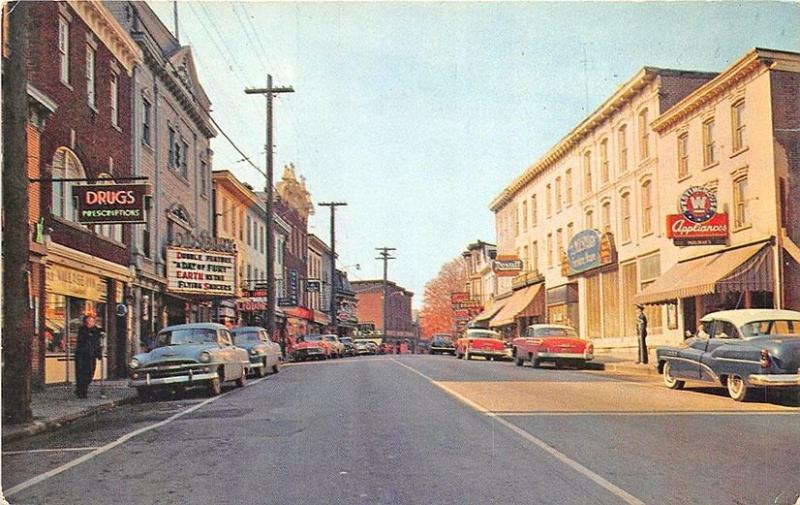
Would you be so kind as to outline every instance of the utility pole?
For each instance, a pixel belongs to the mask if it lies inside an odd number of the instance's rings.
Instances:
[[[179,41],[179,32],[178,9],[178,4],[177,0],[173,0],[173,5],[174,27],[174,33],[175,39]]]
[[[385,247],[380,247],[375,249],[379,251],[379,255],[376,259],[383,261],[383,291],[382,304],[383,308],[382,312],[383,314],[382,321],[383,341],[386,342],[387,330],[387,312],[388,290],[388,261],[397,258],[391,255],[390,251],[395,251],[397,248]]]
[[[335,215],[336,207],[343,206],[347,206],[347,202],[335,202],[322,202],[318,205],[330,208],[330,245],[331,267],[331,274],[330,281],[331,291],[329,304],[330,310],[331,323],[333,328],[333,333],[338,334],[338,320],[336,312],[336,294],[335,280],[336,268],[335,264],[336,259],[335,244]]]
[[[266,228],[267,251],[266,258],[267,286],[267,294],[266,327],[270,338],[274,338],[276,301],[275,299],[274,244],[273,184],[273,98],[275,93],[294,93],[293,87],[272,87],[272,76],[267,74],[267,88],[245,88],[245,94],[260,94],[266,96],[266,181],[265,185],[266,203],[266,215],[267,219]],[[285,343],[281,347],[285,353]]]
[[[2,240],[2,359],[2,397],[3,421],[11,424],[30,422],[32,418],[31,403],[31,366],[33,325],[29,291],[29,242],[30,234],[28,209],[27,142],[28,98],[27,92],[29,41],[29,2],[19,1],[6,4],[4,16],[8,16],[8,57],[2,58],[2,117],[3,127],[2,204],[3,221]]]

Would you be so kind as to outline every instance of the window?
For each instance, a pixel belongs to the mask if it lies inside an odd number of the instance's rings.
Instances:
[[[571,222],[567,224],[567,240],[566,242],[568,246],[573,237],[574,229],[573,223]]]
[[[533,241],[531,249],[531,270],[538,271],[538,241]]]
[[[558,255],[558,256],[559,261],[561,257],[564,252],[563,241],[563,229],[559,228],[556,233],[556,251]]]
[[[643,235],[652,232],[652,215],[653,211],[652,198],[652,186],[651,181],[647,181],[642,184],[641,189],[642,220],[642,229]]]
[[[529,254],[529,249],[527,245],[526,244],[523,248],[523,271],[529,271],[530,269]]]
[[[537,225],[538,220],[537,199],[536,195],[532,195],[531,200],[531,225],[532,227]]]
[[[715,120],[713,118],[703,123],[703,134],[704,156],[704,165],[707,166],[716,162],[715,143]]]
[[[72,221],[77,222],[77,213],[72,196],[72,188],[76,185],[82,183],[70,182],[52,182],[52,194],[51,211],[53,215]],[[74,154],[65,148],[59,148],[54,155],[52,167],[52,176],[55,179],[74,178],[85,178],[86,175],[80,162]]]
[[[528,227],[528,209],[527,202],[526,200],[522,202],[522,227],[523,231],[526,231]]]
[[[95,60],[96,52],[91,46],[87,45],[86,50],[86,78],[87,100],[88,104],[94,109],[96,108],[95,79]]]
[[[69,83],[69,23],[64,17],[59,17],[59,33],[58,46],[60,61],[60,78],[61,82],[68,85]]]
[[[142,117],[142,140],[146,145],[151,145],[151,115],[152,111],[150,102],[143,98]]]
[[[565,182],[566,204],[569,207],[572,203],[572,174],[571,169],[567,169],[565,175]]]
[[[733,148],[734,152],[741,150],[747,146],[746,130],[744,114],[745,114],[745,100],[741,100],[732,105],[732,117],[733,139]]]
[[[639,148],[640,160],[645,160],[649,158],[649,134],[648,111],[649,110],[645,109],[639,113]]]
[[[601,216],[602,226],[603,232],[607,233],[611,232],[611,201],[607,201],[602,204],[601,211]]]
[[[118,108],[119,86],[119,82],[117,74],[112,72],[111,76],[110,85],[110,94],[111,116],[111,122],[113,126],[119,126],[119,121],[118,123],[119,115]]]
[[[181,153],[182,151],[182,156],[180,160],[180,171],[181,175],[184,179],[188,179],[188,168],[187,164],[188,152],[188,144],[182,140],[181,143],[182,148]]]
[[[552,215],[552,206],[551,185],[547,183],[546,188],[546,213],[548,217]]]
[[[548,268],[552,267],[553,263],[553,245],[552,234],[550,233],[551,234],[547,234],[547,264]]]
[[[555,196],[556,210],[561,211],[562,200],[561,185],[561,177],[556,177],[555,182]]]
[[[244,212],[242,209],[239,209],[239,240],[244,241],[244,229],[245,225]]]
[[[228,232],[230,231],[231,221],[231,214],[229,209],[229,205],[227,199],[223,198],[222,197],[223,223],[224,231]]]
[[[594,228],[593,219],[593,211],[590,209],[585,212],[585,227],[586,229],[590,229]]]
[[[618,146],[619,152],[618,169],[620,173],[626,172],[627,170],[628,149],[627,148],[627,129],[625,125],[619,126],[618,135]]]
[[[252,268],[250,264],[248,264],[247,267],[247,273],[246,282],[248,282],[248,283],[252,281],[254,277],[252,272]]]
[[[608,150],[608,139],[603,139],[600,144],[600,154],[601,184],[609,183],[610,173],[609,169]]]
[[[252,245],[252,239],[251,241],[252,233],[252,221],[249,215],[248,215],[246,219],[246,241],[248,246]]]
[[[201,196],[207,196],[208,192],[208,182],[207,163],[203,160],[201,160],[200,165],[200,182]]]
[[[592,178],[591,157],[591,153],[592,152],[588,151],[584,153],[583,161],[584,181],[584,193],[591,193],[592,189]]]
[[[176,131],[171,125],[168,129],[168,166],[174,169],[176,166],[176,161],[178,154],[176,154],[176,149],[178,149],[176,141]]]
[[[677,140],[678,144],[678,176],[680,179],[689,175],[688,158],[688,133],[684,133],[679,135]]]
[[[748,184],[748,180],[746,176],[738,178],[734,182],[734,205],[735,209],[734,222],[735,227],[739,228],[749,224],[748,201],[747,196]]]
[[[630,197],[630,193],[624,193],[621,197],[621,203],[620,201],[621,209],[622,233],[622,238],[623,242],[627,242],[631,240],[631,229],[630,225],[631,221]]]

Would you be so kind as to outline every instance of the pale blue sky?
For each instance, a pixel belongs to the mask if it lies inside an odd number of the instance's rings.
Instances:
[[[276,106],[276,178],[285,162],[295,162],[315,201],[344,200],[350,205],[337,213],[337,245],[343,265],[361,264],[361,271],[348,267],[352,279],[378,278],[382,272],[373,247],[395,246],[398,259],[390,262],[390,278],[415,292],[415,306],[421,304],[424,285],[444,263],[477,239],[495,241],[494,220],[487,204],[506,184],[540,156],[586,115],[586,82],[591,111],[643,65],[718,72],[754,46],[800,51],[800,6],[788,3],[351,3],[180,2],[179,9],[181,42],[193,46],[200,79],[214,105],[215,117],[237,144],[263,168],[264,99],[243,94],[244,87],[264,85],[267,71],[272,72],[276,85],[292,84],[297,93],[279,97]],[[215,169],[227,168],[258,188],[264,181],[220,136],[213,144]],[[329,233],[327,209],[318,209],[310,230],[328,241]],[[173,27],[171,3],[150,3],[169,27]]]

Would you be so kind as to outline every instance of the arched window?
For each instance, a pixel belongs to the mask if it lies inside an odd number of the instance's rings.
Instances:
[[[640,160],[645,160],[649,158],[649,134],[648,111],[647,109],[643,109],[639,114],[639,148]]]
[[[583,156],[584,188],[584,193],[588,194],[592,192],[592,178],[591,155],[591,151],[586,151]]]
[[[743,98],[734,104],[731,109],[732,119],[733,148],[734,152],[744,149],[747,145],[745,118],[745,102]]]
[[[627,192],[622,194],[620,199],[621,225],[622,242],[624,243],[631,240],[631,218],[630,197],[630,193]]]
[[[585,229],[590,229],[594,228],[593,215],[593,210],[590,209],[585,211]]]
[[[611,232],[611,201],[606,201],[602,204],[601,211],[601,215],[603,232],[607,233]]]
[[[606,138],[600,142],[600,173],[601,184],[609,183],[610,178],[610,171],[608,153],[608,139]]]
[[[642,223],[642,231],[644,235],[652,231],[653,216],[652,191],[652,184],[649,180],[642,183],[641,188]]]
[[[627,141],[627,134],[626,125],[621,125],[618,130],[618,153],[619,157],[618,164],[618,169],[620,173],[627,172],[627,160],[628,156]]]
[[[100,225],[95,225],[95,231],[99,234],[122,243],[122,225],[102,224]],[[113,179],[111,175],[107,173],[103,173],[98,176],[98,180],[106,180],[113,183]]]
[[[74,186],[84,184],[83,182],[52,182],[52,194],[51,211],[53,215],[68,220],[77,222],[77,213],[72,196],[72,189]],[[52,168],[52,179],[86,179],[86,174],[82,164],[73,151],[65,147],[61,147],[57,149],[53,159]]]

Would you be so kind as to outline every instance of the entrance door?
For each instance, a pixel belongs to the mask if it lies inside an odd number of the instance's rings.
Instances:
[[[690,332],[691,335],[695,335],[697,331],[697,320],[695,302],[695,297],[682,298],[683,317],[684,338],[687,338],[686,332]]]

